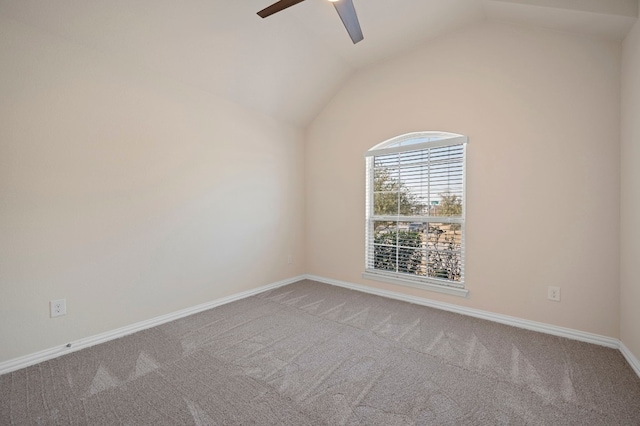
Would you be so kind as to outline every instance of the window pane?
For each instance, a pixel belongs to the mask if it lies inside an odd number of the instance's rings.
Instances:
[[[398,201],[400,195],[396,192],[374,192],[374,215],[398,215],[399,206]]]
[[[430,216],[441,217],[462,217],[462,193],[447,192],[440,193],[439,199],[434,201],[429,211]]]
[[[462,146],[450,146],[431,149],[430,182],[432,193],[438,194],[432,205],[430,212],[431,216],[462,217],[463,175],[463,156],[464,152]]]
[[[426,275],[427,265],[426,255],[427,235],[426,230],[428,225],[420,223],[375,221],[374,226],[374,251],[373,256],[375,269],[419,275]]]
[[[375,157],[376,165],[374,169],[374,183],[373,187],[374,195],[374,215],[415,215],[418,207],[418,201],[410,189],[400,178],[400,170],[397,166],[398,155],[394,154],[393,156]],[[388,164],[385,166],[380,164]]]
[[[450,217],[462,217],[463,177],[463,159],[464,151],[462,146],[449,146],[402,153],[398,154],[400,165],[398,174],[399,178],[398,186],[410,192],[407,198],[410,202],[412,215]]]
[[[425,275],[426,267],[426,247],[427,237],[425,232],[422,232],[422,224],[405,222],[400,222],[398,225],[398,272],[421,275]]]
[[[373,267],[376,269],[396,272],[397,268],[397,222],[391,222],[375,221],[373,230],[374,236],[373,259]]]
[[[411,215],[422,216],[428,215],[429,197],[429,170],[428,168],[429,150],[423,150],[414,152],[402,153],[400,155],[401,165],[399,173],[400,179],[400,186],[406,189],[409,194],[409,198],[411,205]]]
[[[456,281],[460,281],[462,264],[461,253],[462,237],[460,224],[430,223],[428,228],[427,245],[427,272],[429,277],[446,279]]]

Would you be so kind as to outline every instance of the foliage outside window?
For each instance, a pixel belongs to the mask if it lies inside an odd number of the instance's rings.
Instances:
[[[456,287],[464,287],[464,176],[466,137],[450,133],[434,132],[424,132],[404,135],[379,144],[367,152],[367,186],[366,273],[390,276],[412,281]]]

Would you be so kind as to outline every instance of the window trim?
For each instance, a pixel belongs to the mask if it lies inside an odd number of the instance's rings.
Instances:
[[[371,270],[366,270],[360,275],[365,279],[410,287],[414,288],[463,297],[467,297],[469,290],[463,287],[457,287],[447,284],[438,284],[431,282],[423,281],[419,282],[414,280],[404,279],[400,277],[382,272],[374,272]],[[437,281],[437,278],[430,278],[429,280]]]
[[[364,154],[366,164],[365,243],[365,267],[361,277],[371,280],[384,282],[464,297],[470,292],[465,288],[465,279],[466,199],[466,153],[468,140],[466,136],[447,132],[425,131],[404,134],[390,139],[378,144],[370,149]],[[460,223],[462,231],[460,252],[462,261],[461,280],[458,282],[423,276],[417,279],[412,279],[410,274],[372,269],[368,265],[369,258],[368,254],[371,247],[371,238],[370,223],[373,219],[373,181],[374,177],[373,164],[375,157],[389,154],[449,146],[462,145],[463,150],[462,169],[462,216],[458,218],[450,218],[434,217],[432,221],[426,221],[424,216],[375,216],[375,220],[403,221],[428,223],[432,222],[449,223]],[[418,138],[435,139],[403,146],[402,142]]]

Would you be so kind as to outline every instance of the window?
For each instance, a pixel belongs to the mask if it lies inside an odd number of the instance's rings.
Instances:
[[[403,135],[377,145],[366,153],[366,253],[365,278],[402,284],[465,296],[467,292],[464,287],[465,185],[465,163],[467,138],[461,135],[441,132],[422,132]]]

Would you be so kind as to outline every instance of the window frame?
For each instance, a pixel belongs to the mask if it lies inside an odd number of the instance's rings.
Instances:
[[[423,131],[404,134],[390,139],[374,146],[365,153],[366,165],[365,242],[365,267],[362,276],[367,279],[412,287],[465,297],[469,294],[465,286],[464,276],[465,270],[465,245],[466,231],[465,227],[466,205],[466,155],[468,140],[467,136],[445,132]],[[448,146],[462,146],[462,213],[460,217],[416,216],[388,215],[375,215],[374,208],[374,165],[376,157],[391,154],[417,151]],[[453,223],[460,224],[461,234],[461,246],[460,250],[461,264],[460,280],[456,281],[401,272],[380,270],[369,266],[372,261],[371,257],[375,250],[374,245],[374,223],[379,221],[423,223],[424,224],[435,223]]]

